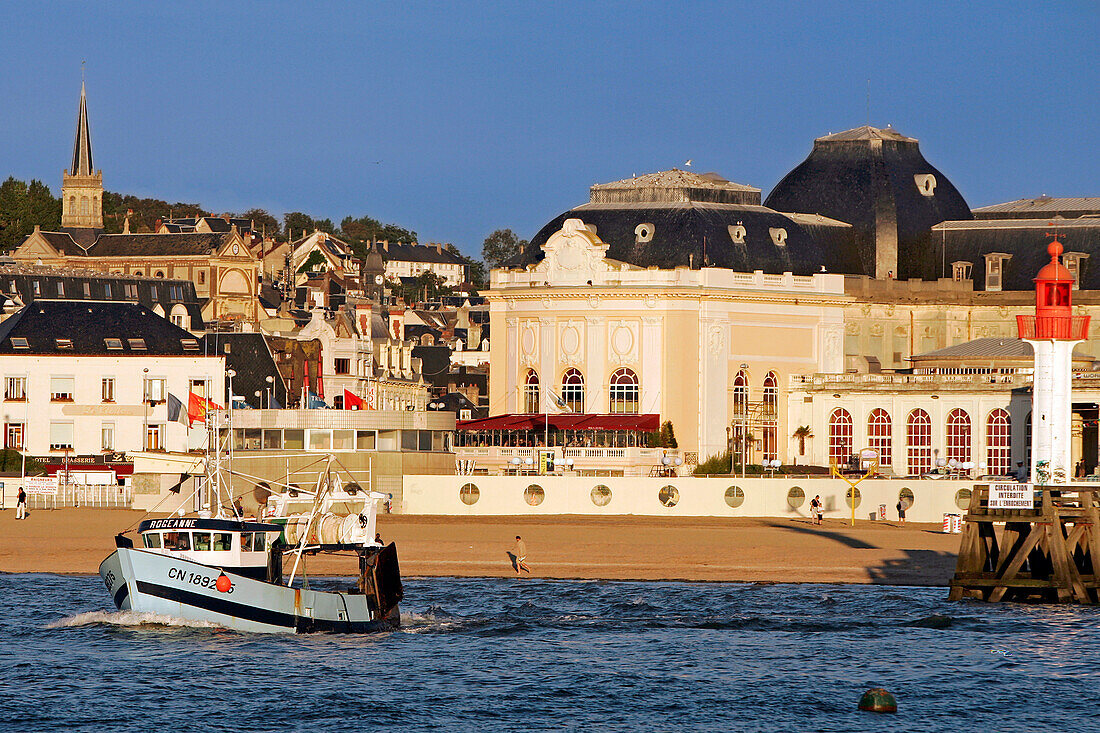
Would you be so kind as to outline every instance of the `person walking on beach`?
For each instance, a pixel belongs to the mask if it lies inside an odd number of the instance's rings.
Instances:
[[[527,554],[526,544],[521,537],[517,535],[511,550],[507,552],[513,568],[518,575],[521,569],[527,573],[531,572],[525,561]]]
[[[16,519],[21,520],[26,518],[26,500],[27,496],[23,487],[21,485],[17,497],[17,508]]]
[[[811,503],[812,524],[819,525],[822,523],[822,503],[819,495],[816,495]]]

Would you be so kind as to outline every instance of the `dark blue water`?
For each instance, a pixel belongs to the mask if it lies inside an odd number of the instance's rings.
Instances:
[[[6,730],[123,731],[515,731],[569,730],[586,731],[915,731],[1088,729],[1100,703],[1100,610],[1083,608],[947,603],[943,589],[841,586],[542,581],[530,579],[408,579],[401,632],[361,636],[268,636],[175,625],[168,620],[113,613],[99,578],[0,574],[0,727]],[[857,699],[871,685],[895,692],[900,713],[889,717],[856,711]]]

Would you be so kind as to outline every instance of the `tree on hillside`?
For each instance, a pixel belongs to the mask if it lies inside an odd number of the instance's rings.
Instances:
[[[468,265],[468,270],[466,282],[478,288],[484,287],[487,281],[487,273],[485,265],[482,261],[475,259],[464,254],[452,243],[446,243],[443,248],[448,252],[463,260]]]
[[[394,224],[383,224],[379,221],[369,216],[364,216],[358,218],[346,217],[341,221],[338,236],[353,246],[358,256],[365,256],[366,246],[359,247],[355,245],[367,245],[374,241],[385,240],[392,242],[404,242],[409,243],[418,241],[417,233]]]
[[[249,219],[252,223],[255,232],[273,238],[278,238],[280,231],[279,221],[273,216],[265,210],[260,208],[254,208],[246,211],[241,214],[240,218]]]
[[[46,230],[56,231],[60,226],[61,212],[61,201],[52,195],[48,186],[35,179],[29,184],[10,176],[0,187],[0,250],[7,251],[19,245],[33,230],[36,224]]]
[[[288,240],[295,240],[301,238],[304,232],[306,236],[318,230],[331,234],[335,234],[335,227],[330,219],[315,219],[307,214],[300,212],[289,212],[284,214],[284,230]]]
[[[528,244],[527,240],[520,239],[510,228],[494,230],[484,241],[482,251],[483,260],[490,267],[497,267],[507,260],[518,254]]]
[[[157,220],[165,220],[173,218],[190,218],[207,216],[210,214],[198,204],[180,202],[170,203],[163,200],[126,195],[105,191],[102,202],[104,223],[104,227],[107,233],[118,233],[123,230],[127,211],[133,212],[130,216],[130,232],[147,232],[154,231]]]

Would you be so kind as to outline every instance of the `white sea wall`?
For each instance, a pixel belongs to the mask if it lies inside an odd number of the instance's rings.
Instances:
[[[623,515],[686,517],[758,517],[781,518],[809,517],[811,498],[820,494],[828,519],[850,518],[852,511],[846,501],[848,485],[837,478],[668,478],[549,476],[464,476],[408,475],[403,477],[403,499],[399,509],[406,514],[459,516],[574,515],[606,516]],[[907,521],[940,523],[944,513],[963,513],[975,481],[878,479],[861,481],[855,517],[865,520],[885,504],[887,520],[897,520],[896,506],[904,489],[912,492],[913,504],[907,511]],[[593,488],[605,485],[611,492],[611,500],[602,507],[593,502]],[[469,505],[462,500],[462,488],[469,483],[477,487],[477,501]],[[674,487],[678,496],[674,506],[662,505],[661,492],[666,487]],[[536,506],[527,501],[527,487],[540,486],[544,498]],[[794,487],[801,489],[804,497],[796,507],[787,497]],[[744,500],[736,507],[726,501],[728,491],[734,504],[737,500],[735,488],[740,489]]]

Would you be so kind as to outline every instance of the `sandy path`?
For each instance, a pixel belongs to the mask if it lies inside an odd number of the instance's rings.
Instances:
[[[525,537],[534,576],[573,578],[873,583],[945,586],[953,573],[960,536],[939,534],[938,525],[897,525],[887,522],[858,521],[853,529],[846,521],[832,520],[817,528],[807,520],[722,518],[678,519],[639,517],[433,517],[386,514],[378,520],[383,539],[397,542],[404,576],[494,576],[514,574],[505,554],[517,533]],[[13,509],[0,512],[0,572],[94,573],[113,548],[113,534],[136,523],[142,514],[126,510],[65,509],[33,511],[26,521],[15,522]],[[310,574],[354,574],[356,559],[322,556],[306,559]]]

